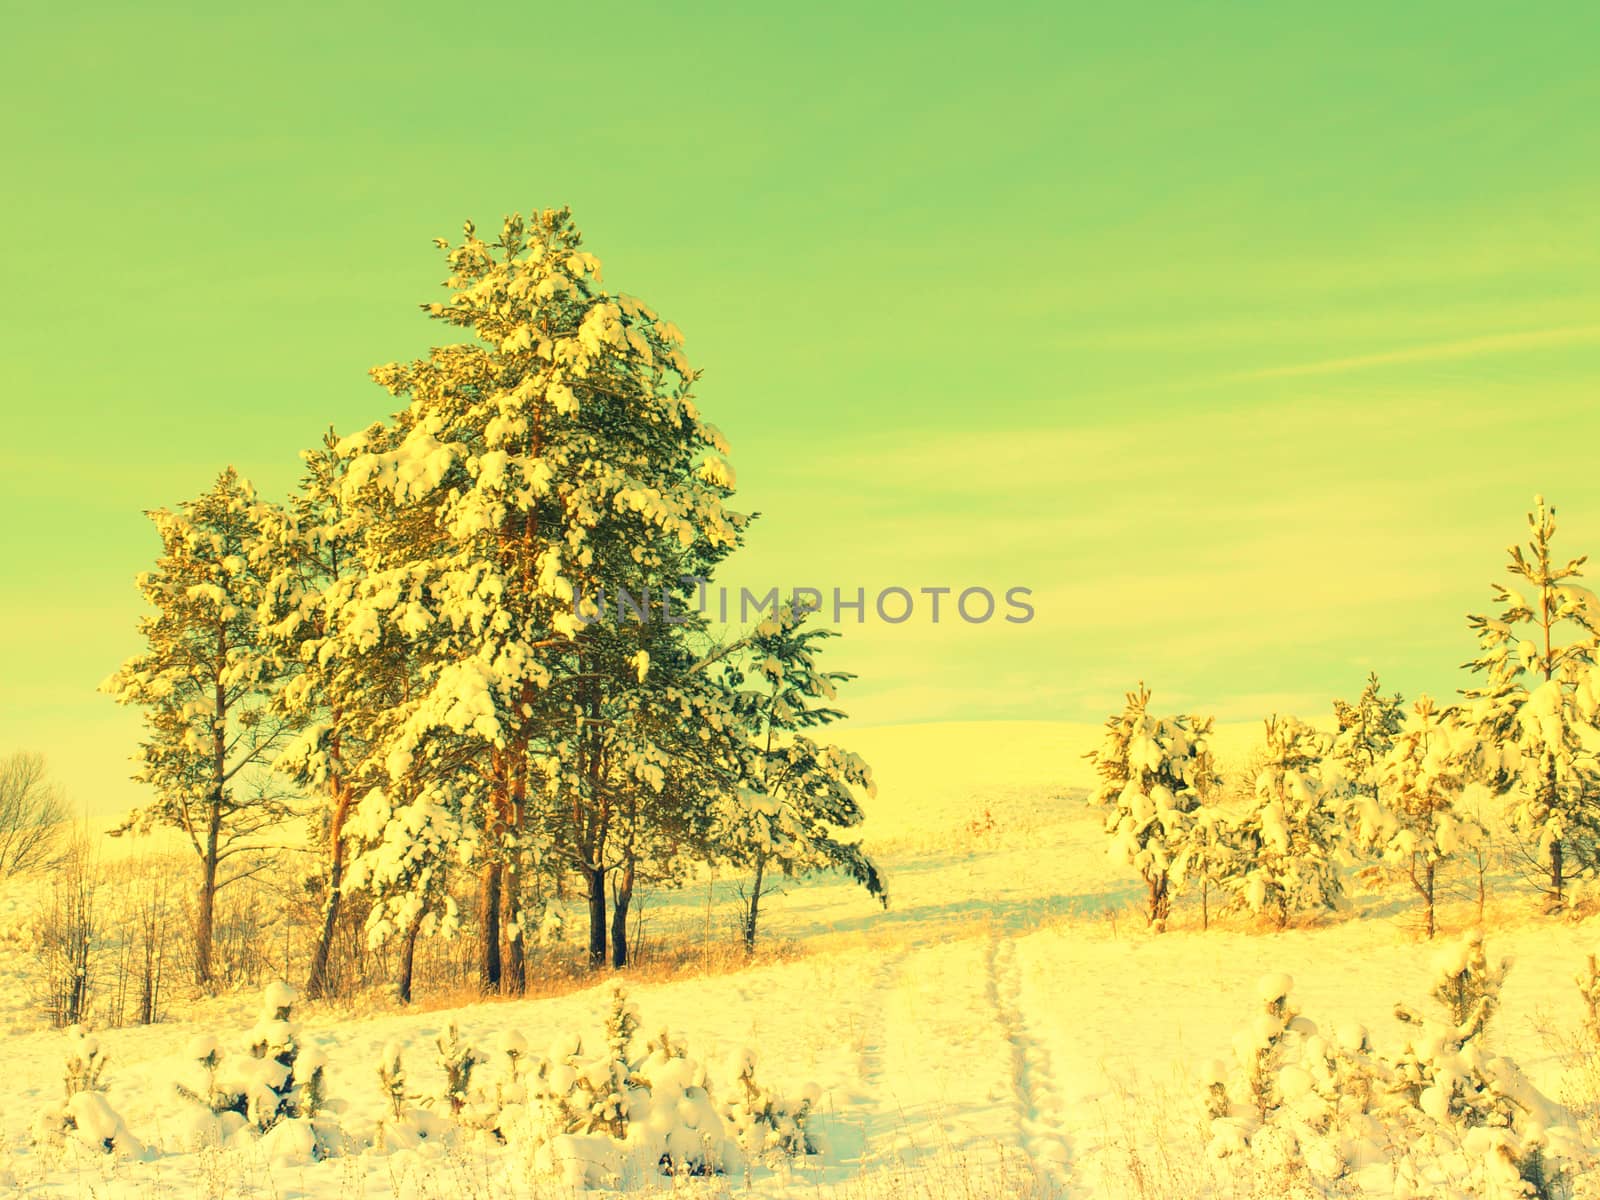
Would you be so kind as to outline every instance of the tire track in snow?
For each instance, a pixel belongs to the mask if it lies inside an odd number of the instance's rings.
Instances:
[[[889,1017],[890,1001],[900,985],[909,949],[902,947],[881,957],[863,978],[840,1034],[848,1039],[853,1061],[853,1084],[838,1097],[841,1103],[833,1140],[841,1160],[863,1167],[883,1156],[901,1122],[898,1103],[894,1096],[887,1055],[892,1034]]]
[[[860,1033],[857,1047],[858,1065],[862,1087],[873,1099],[873,1115],[867,1129],[867,1153],[882,1152],[888,1131],[897,1129],[901,1123],[900,1105],[895,1097],[887,1060],[888,1042],[894,1034],[890,1019],[892,1001],[902,984],[903,970],[910,951],[902,946],[880,961],[874,976],[868,1002],[871,1019]]]
[[[1022,978],[1016,955],[1016,936],[1000,934],[991,939],[988,955],[990,997],[1003,1033],[1012,1050],[1012,1085],[1022,1146],[1045,1198],[1064,1195],[1070,1167],[1069,1142],[1061,1128],[1062,1103],[1057,1089],[1051,1057],[1046,1045],[1032,1034],[1021,1002]]]

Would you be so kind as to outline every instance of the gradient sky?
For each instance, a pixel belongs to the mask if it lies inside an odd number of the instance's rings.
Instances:
[[[571,203],[610,285],[644,297],[685,330],[704,409],[731,437],[743,505],[764,512],[732,576],[741,581],[824,586],[1032,586],[1039,616],[1028,626],[867,625],[834,646],[836,665],[863,676],[846,697],[860,723],[1021,717],[1097,721],[1142,677],[1164,703],[1250,718],[1278,708],[1315,716],[1375,667],[1396,687],[1450,692],[1473,646],[1462,615],[1483,605],[1535,491],[1556,503],[1568,549],[1600,551],[1600,273],[1600,10],[1591,4],[938,6],[471,6],[108,6],[15,10],[0,41],[4,253],[0,746],[43,749],[78,801],[102,812],[140,799],[125,770],[139,722],[93,689],[135,645],[135,574],[157,548],[142,510],[193,495],[230,461],[276,496],[326,425],[352,430],[389,411],[366,368],[423,351],[437,330],[417,312],[444,273],[430,239],[517,209]]]

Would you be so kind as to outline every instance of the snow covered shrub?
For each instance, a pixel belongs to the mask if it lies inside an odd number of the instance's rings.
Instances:
[[[461,1129],[483,1133],[500,1143],[508,1141],[508,1128],[514,1119],[524,1111],[530,1099],[529,1077],[533,1069],[526,1039],[514,1030],[500,1034],[495,1052],[489,1056],[461,1044],[453,1025],[446,1038],[440,1040],[440,1064],[446,1069],[447,1089],[440,1102],[447,1104],[457,1126]],[[485,1079],[484,1067],[494,1068],[492,1081]]]
[[[265,989],[261,1015],[250,1036],[250,1054],[253,1060],[247,1092],[249,1103],[247,1114],[264,1131],[282,1120],[314,1117],[324,1102],[325,1057],[319,1050],[302,1048],[299,1038],[300,1026],[290,1018],[296,994],[293,988],[279,981]]]
[[[643,1057],[632,1057],[632,1044],[639,1026],[638,1013],[619,984],[612,987],[608,1003],[605,1046],[599,1055],[586,1056],[580,1037],[559,1038],[536,1073],[531,1090],[543,1120],[535,1163],[573,1186],[609,1185],[633,1174],[710,1175],[737,1166],[742,1158],[737,1144],[731,1141],[713,1099],[706,1071],[664,1032],[647,1044]]]
[[[472,1046],[462,1041],[457,1025],[453,1021],[436,1042],[438,1064],[444,1072],[445,1086],[435,1102],[447,1108],[452,1117],[457,1117],[467,1108],[472,1098],[471,1086],[473,1072],[484,1060]]]
[[[562,1178],[570,1186],[605,1185],[621,1178],[624,1162],[621,1143],[627,1132],[627,1118],[634,1099],[624,1093],[626,1066],[608,1055],[585,1057],[581,1037],[563,1034],[551,1046],[537,1073],[533,1094],[543,1123],[534,1163],[539,1167]]]
[[[664,1031],[648,1043],[646,1056],[631,1067],[630,1074],[643,1105],[632,1114],[638,1126],[632,1133],[640,1157],[666,1173],[676,1175],[709,1175],[739,1165],[714,1102],[706,1070]]]
[[[1508,962],[1491,966],[1480,933],[1472,933],[1436,957],[1433,995],[1448,1016],[1444,1022],[1430,1021],[1399,1005],[1395,1015],[1415,1031],[1392,1066],[1394,1096],[1407,1104],[1402,1114],[1412,1133],[1398,1165],[1401,1177],[1425,1180],[1453,1172],[1470,1189],[1457,1194],[1491,1197],[1535,1197],[1547,1200],[1566,1195],[1566,1183],[1583,1150],[1561,1107],[1537,1090],[1512,1060],[1494,1054],[1486,1045],[1486,1027],[1496,1009]]]
[[[76,1024],[67,1031],[64,1078],[64,1099],[62,1104],[45,1110],[34,1125],[35,1144],[57,1146],[69,1138],[92,1150],[126,1156],[140,1156],[145,1152],[142,1144],[130,1134],[122,1117],[111,1108],[103,1094],[102,1076],[106,1061],[96,1038]]]
[[[434,1114],[411,1103],[416,1098],[408,1092],[401,1045],[391,1040],[382,1049],[377,1072],[385,1100],[384,1114],[380,1118],[374,1139],[375,1149],[389,1152],[415,1148],[422,1140],[442,1136],[448,1129],[448,1124]]]
[[[529,1098],[528,1073],[532,1068],[527,1040],[521,1033],[514,1031],[503,1032],[498,1040],[496,1057],[499,1063],[499,1074],[495,1082],[492,1099],[496,1110],[503,1110],[509,1106],[525,1104]]]
[[[597,1056],[585,1056],[581,1037],[566,1035],[552,1045],[541,1073],[538,1094],[547,1119],[562,1132],[578,1134],[600,1133],[621,1141],[626,1136],[630,1109],[633,1103],[628,1048],[638,1025],[638,1014],[620,983],[612,985],[605,1025],[606,1032],[605,1051]]]
[[[202,1140],[221,1142],[248,1125],[263,1134],[285,1126],[272,1137],[270,1149],[289,1158],[320,1157],[330,1150],[332,1130],[313,1121],[323,1107],[326,1057],[318,1049],[301,1047],[299,1025],[291,1019],[295,991],[288,985],[278,981],[265,988],[260,1015],[247,1040],[248,1054],[228,1056],[214,1037],[201,1035],[190,1044],[189,1055],[198,1064],[203,1082],[197,1087],[177,1084],[181,1095],[205,1107],[216,1120],[198,1132]]]
[[[1317,1033],[1316,1025],[1302,1017],[1291,996],[1292,978],[1276,973],[1259,980],[1258,993],[1262,1007],[1253,1024],[1234,1036],[1234,1065],[1214,1064],[1208,1080],[1207,1107],[1211,1122],[1210,1152],[1219,1159],[1247,1152],[1266,1162],[1272,1169],[1297,1179],[1307,1172],[1306,1145],[1326,1126],[1325,1098],[1315,1092],[1314,1077],[1305,1068],[1310,1041]]]
[[[1174,874],[1174,860],[1183,854],[1194,813],[1201,805],[1203,794],[1213,789],[1216,779],[1208,746],[1211,720],[1186,716],[1156,717],[1148,712],[1150,691],[1141,684],[1137,691],[1128,692],[1123,713],[1109,717],[1102,747],[1089,753],[1102,780],[1090,798],[1090,803],[1111,808],[1104,827],[1111,839],[1111,852],[1139,870],[1148,888],[1147,919],[1157,930],[1163,928],[1170,911],[1172,886],[1181,880]]]
[[[759,1084],[755,1079],[756,1057],[755,1052],[746,1048],[736,1056],[730,1071],[735,1080],[720,1107],[728,1129],[749,1158],[756,1160],[771,1156],[794,1157],[819,1153],[818,1138],[806,1127],[820,1097],[820,1091],[815,1084],[806,1084],[797,1100],[787,1100]]]
[[[101,1079],[107,1059],[99,1047],[98,1039],[87,1033],[81,1025],[74,1025],[67,1032],[68,1046],[65,1058],[65,1092],[68,1097],[81,1092],[103,1090]]]
[[[175,1086],[181,1096],[205,1107],[216,1117],[232,1114],[240,1118],[240,1122],[224,1122],[233,1128],[242,1126],[247,1103],[244,1093],[229,1086],[230,1075],[223,1070],[224,1051],[215,1036],[202,1034],[191,1039],[186,1055],[197,1064],[202,1081],[196,1088],[179,1081]]]
[[[1396,1194],[1454,1200],[1556,1199],[1568,1195],[1566,1184],[1584,1152],[1565,1112],[1536,1089],[1513,1062],[1487,1049],[1484,1031],[1495,1008],[1506,964],[1490,965],[1481,937],[1474,934],[1441,955],[1436,964],[1434,994],[1448,1018],[1430,1022],[1401,1005],[1395,1013],[1411,1032],[1399,1053],[1389,1058],[1374,1051],[1364,1028],[1353,1026],[1326,1037],[1292,1005],[1287,976],[1269,976],[1261,981],[1262,1015],[1236,1037],[1233,1069],[1219,1064],[1208,1081],[1207,1106],[1211,1121],[1211,1151],[1219,1157],[1248,1154],[1272,1173],[1314,1190],[1344,1187],[1359,1191],[1396,1187]]]
[[[1481,1032],[1498,1007],[1500,991],[1511,964],[1510,959],[1502,959],[1496,964],[1490,964],[1481,929],[1465,934],[1454,946],[1443,949],[1435,956],[1433,997],[1446,1011],[1452,1024],[1469,1037]],[[1415,1022],[1416,1018],[1409,1015],[1401,1018]]]
[[[1226,881],[1253,913],[1270,913],[1282,929],[1294,912],[1335,907],[1343,891],[1338,871],[1347,838],[1345,803],[1347,788],[1337,764],[1327,760],[1331,739],[1294,717],[1274,717],[1266,720],[1266,745],[1248,809],[1233,823],[1232,839],[1240,856],[1239,871]]]

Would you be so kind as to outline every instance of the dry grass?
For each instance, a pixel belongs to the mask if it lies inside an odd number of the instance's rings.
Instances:
[[[723,976],[766,965],[799,961],[816,952],[813,946],[790,939],[767,939],[749,956],[741,944],[723,939],[709,946],[678,944],[644,947],[644,953],[620,970],[590,967],[582,954],[574,950],[540,956],[529,965],[526,990],[519,994],[507,992],[483,994],[475,983],[458,981],[421,990],[409,1005],[401,1005],[387,990],[375,988],[357,996],[331,1000],[307,1007],[329,1013],[347,1016],[386,1012],[426,1013],[480,1004],[563,997],[618,977],[638,985]]]

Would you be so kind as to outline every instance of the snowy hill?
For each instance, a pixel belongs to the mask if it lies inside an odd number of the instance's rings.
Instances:
[[[1087,754],[1100,746],[1105,727],[1097,723],[1021,721],[1005,722],[936,723],[855,728],[841,727],[837,740],[863,755],[873,768],[878,794],[868,813],[865,835],[870,842],[944,834],[980,815],[984,807],[1019,805],[1031,809],[1052,795],[1081,797],[1095,784],[1095,773]],[[1212,739],[1213,754],[1223,763],[1240,762],[1261,736],[1261,722],[1236,722],[1215,726]]]
[[[892,904],[883,912],[859,889],[826,878],[795,883],[771,900],[766,937],[781,952],[729,973],[641,974],[630,987],[648,1036],[665,1025],[726,1085],[725,1060],[743,1045],[757,1048],[762,1079],[789,1095],[815,1081],[825,1152],[790,1165],[756,1165],[729,1177],[678,1181],[686,1195],[825,1196],[855,1200],[1260,1194],[1214,1190],[1199,1136],[1199,1074],[1256,1015],[1258,976],[1287,970],[1307,1012],[1331,1027],[1358,1020],[1386,1040],[1398,1037],[1394,1002],[1425,1003],[1430,951],[1418,945],[1403,892],[1357,890],[1350,912],[1323,923],[1272,934],[1235,915],[1204,933],[1191,906],[1181,902],[1172,932],[1151,935],[1134,909],[1140,882],[1105,853],[1100,815],[1080,802],[1098,726],[1021,722],[863,729],[842,738],[874,762],[881,787],[867,830],[887,875]],[[36,1117],[60,1101],[65,1036],[29,1020],[30,959],[25,936],[0,947],[5,993],[17,998],[0,1040],[8,1077],[0,1177],[21,1194],[81,1197],[183,1195],[546,1197],[569,1194],[538,1176],[524,1142],[438,1138],[391,1151],[374,1142],[386,1109],[376,1070],[388,1043],[404,1050],[412,1092],[435,1095],[444,1085],[431,1048],[450,1025],[487,1052],[516,1030],[538,1054],[569,1030],[596,1044],[606,1000],[603,983],[546,998],[354,1012],[315,1006],[297,1012],[305,1045],[323,1051],[336,1156],[316,1162],[280,1142],[236,1138],[218,1146],[196,1141],[196,1108],[173,1085],[195,1076],[189,1046],[197,1032],[237,1047],[254,1020],[258,991],[183,1007],[181,1021],[99,1032],[109,1059],[105,1102],[148,1149],[137,1159],[33,1144]],[[1532,918],[1525,893],[1508,893],[1491,911],[1491,942],[1517,958],[1496,1023],[1498,1043],[1554,1095],[1569,1083],[1548,1031],[1576,1029],[1580,1003],[1571,979],[1600,936],[1595,925]],[[730,940],[734,880],[645,898],[650,930]],[[1220,729],[1223,754],[1243,753],[1258,726]],[[11,888],[5,912],[20,927],[33,897]],[[1453,932],[1468,924],[1470,908],[1452,901],[1443,922]],[[646,1170],[633,1189],[669,1186]]]

